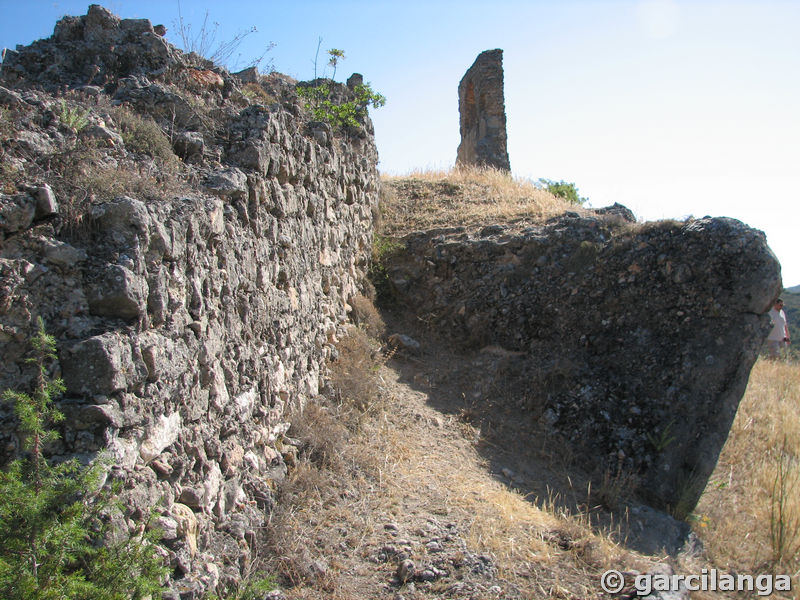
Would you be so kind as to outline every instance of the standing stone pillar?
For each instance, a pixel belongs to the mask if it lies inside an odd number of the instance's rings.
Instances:
[[[502,49],[482,51],[462,78],[458,87],[461,142],[458,148],[456,165],[474,165],[510,171],[510,165],[507,149],[507,139],[503,84]]]

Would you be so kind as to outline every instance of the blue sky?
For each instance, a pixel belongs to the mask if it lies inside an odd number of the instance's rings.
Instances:
[[[619,202],[631,208],[641,220],[728,215],[764,231],[782,266],[786,286],[800,284],[797,211],[800,175],[800,1],[617,0],[501,1],[338,1],[181,1],[184,22],[199,28],[207,11],[211,22],[219,22],[218,39],[225,40],[254,26],[257,30],[240,45],[239,67],[260,54],[270,41],[277,45],[268,54],[277,70],[300,79],[312,79],[318,38],[323,37],[318,72],[325,66],[325,50],[339,47],[347,53],[336,74],[340,81],[356,70],[388,99],[385,107],[373,112],[382,172],[401,174],[416,168],[444,169],[453,165],[459,140],[456,85],[481,50],[503,48],[510,163],[515,176],[571,181],[594,207]],[[0,46],[12,47],[51,35],[56,20],[66,14],[85,15],[89,3],[69,0],[1,0]],[[178,44],[178,0],[110,0],[101,4],[123,17],[147,18],[167,26],[169,40]]]

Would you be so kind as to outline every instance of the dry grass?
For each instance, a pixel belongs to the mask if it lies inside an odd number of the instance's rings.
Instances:
[[[629,568],[633,559],[609,538],[594,533],[585,516],[570,514],[551,503],[540,509],[529,499],[497,482],[473,477],[465,478],[456,476],[448,484],[453,494],[453,503],[466,513],[474,516],[467,538],[468,545],[473,551],[491,555],[496,559],[500,576],[523,589],[533,591],[533,597],[587,597],[597,592],[597,583],[600,573],[613,566]]]
[[[348,300],[348,303],[352,309],[351,318],[355,324],[362,328],[365,333],[372,338],[377,339],[382,339],[386,333],[386,325],[382,317],[370,299],[362,295],[355,295]]]
[[[794,575],[800,568],[800,495],[796,492],[800,470],[797,458],[800,454],[800,364],[762,359],[756,363],[729,438],[723,450],[717,467],[695,512],[696,528],[706,544],[711,559],[717,567],[752,573],[774,572]]]
[[[270,558],[269,570],[280,575],[284,582],[292,585],[292,598],[326,597],[342,599],[356,597],[351,581],[342,576],[343,566],[336,558],[350,552],[359,553],[364,545],[364,540],[374,529],[374,499],[385,457],[391,453],[380,419],[383,405],[375,368],[380,358],[376,345],[361,329],[355,327],[337,344],[338,358],[329,365],[332,389],[326,400],[312,401],[289,417],[292,425],[288,435],[301,442],[300,456],[278,491],[278,503],[270,516],[267,537]]]
[[[131,152],[150,155],[153,159],[159,159],[168,167],[174,167],[178,161],[168,137],[151,117],[137,113],[125,106],[118,106],[112,110],[113,116],[119,127],[126,149]]]
[[[186,193],[187,185],[182,176],[180,165],[175,161],[166,162],[160,159],[137,161],[114,155],[91,140],[81,140],[76,146],[62,153],[51,156],[42,170],[41,177],[50,184],[59,199],[60,209],[66,234],[76,240],[86,234],[85,219],[94,204],[110,200],[121,195],[128,195],[144,200],[161,200]]]
[[[483,225],[500,222],[523,222],[538,223],[567,211],[581,211],[579,207],[538,188],[531,182],[512,178],[508,173],[493,169],[463,167],[449,171],[413,172],[404,176],[382,176],[381,233],[390,237],[400,237],[413,231],[449,227]]]
[[[241,92],[250,102],[266,105],[274,104],[277,101],[275,97],[264,89],[264,87],[258,83],[250,82],[242,86]]]

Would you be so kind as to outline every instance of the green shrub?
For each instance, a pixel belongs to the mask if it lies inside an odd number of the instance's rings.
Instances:
[[[562,180],[558,182],[542,178],[538,180],[539,186],[556,196],[563,198],[574,204],[579,205],[584,203],[589,199],[579,196],[578,189],[574,183],[569,183]]]
[[[118,542],[102,544],[110,532],[109,520],[103,517],[113,508],[111,497],[116,491],[101,488],[105,466],[100,460],[85,468],[75,460],[52,465],[43,454],[47,444],[58,438],[57,433],[48,427],[63,420],[63,416],[52,404],[54,398],[64,391],[63,381],[49,377],[47,367],[55,357],[55,339],[46,334],[40,318],[38,331],[32,339],[34,355],[29,361],[38,368],[34,394],[8,390],[2,395],[5,401],[13,403],[27,454],[12,462],[5,471],[0,472],[0,597],[11,600],[79,598],[89,600],[122,600],[160,597],[160,580],[165,571],[150,537],[123,536]]]
[[[335,127],[359,127],[367,113],[369,105],[379,108],[386,104],[386,100],[384,96],[373,91],[369,84],[360,84],[353,89],[354,99],[346,102],[337,102],[331,99],[332,90],[328,84],[323,83],[315,86],[297,86],[297,94],[306,101],[305,108],[310,111],[315,120],[328,122]]]

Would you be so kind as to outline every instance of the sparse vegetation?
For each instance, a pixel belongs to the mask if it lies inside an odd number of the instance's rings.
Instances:
[[[248,29],[239,31],[230,39],[217,40],[217,35],[220,24],[216,22],[209,22],[209,12],[205,11],[202,23],[196,30],[191,23],[184,19],[181,9],[181,5],[178,1],[178,19],[175,25],[182,48],[185,52],[194,53],[209,60],[217,65],[226,66],[231,70],[237,70],[242,55],[236,55],[237,51],[245,39],[253,34],[257,33],[257,29],[254,25]],[[261,55],[248,61],[244,68],[255,66],[265,70],[272,70],[271,60],[266,69],[261,66],[267,54],[276,45],[271,41]]]
[[[243,582],[236,590],[229,592],[223,597],[213,594],[208,597],[208,600],[262,600],[267,593],[277,589],[276,577],[272,576],[265,576]]]
[[[368,274],[370,280],[375,289],[377,298],[378,305],[385,306],[390,305],[392,296],[391,289],[391,285],[385,265],[386,259],[393,253],[403,248],[403,244],[396,240],[382,235],[378,233],[374,235],[373,242],[372,257]]]
[[[51,185],[59,200],[59,210],[66,233],[73,237],[80,237],[86,233],[85,220],[92,204],[110,200],[119,195],[131,195],[144,199],[159,199],[180,193],[187,185],[180,177],[180,165],[173,153],[172,160],[135,160],[124,157],[112,160],[107,151],[99,146],[95,139],[78,139],[75,145],[49,157],[41,167],[41,177]],[[137,141],[151,151],[158,153],[158,148],[141,141]]]
[[[0,143],[0,193],[6,193],[11,194],[16,191],[16,183],[20,175],[16,168],[13,167],[10,162],[6,160],[6,153]],[[14,131],[12,124],[12,114],[10,110],[4,107],[0,106],[0,138],[8,139]]]
[[[159,159],[166,164],[178,162],[174,153],[168,137],[151,117],[139,114],[125,107],[119,107],[114,112],[114,117],[118,124],[123,141],[127,150],[136,153],[146,154],[153,158]]]
[[[379,437],[380,422],[385,400],[377,385],[377,374],[373,367],[381,361],[378,346],[363,330],[354,327],[337,345],[338,357],[331,364],[331,388],[326,401],[308,403],[290,416],[291,428],[288,435],[301,442],[300,455],[278,492],[279,500],[271,517],[267,535],[271,558],[268,562],[271,571],[277,573],[290,585],[307,584],[322,590],[334,598],[347,598],[351,584],[327,559],[337,554],[337,536],[328,532],[332,524],[337,522],[341,526],[355,518],[375,518],[363,512],[370,501],[368,489],[373,489],[380,477],[382,454],[386,442]],[[350,530],[341,538],[349,547],[361,548],[366,531]]]
[[[349,303],[352,309],[352,313],[351,317],[354,323],[363,329],[368,336],[377,340],[383,338],[386,333],[386,325],[382,317],[371,301],[366,297],[362,295],[356,295],[350,299]]]
[[[259,103],[266,105],[276,102],[276,99],[259,84],[253,82],[245,84],[242,88],[242,94],[252,102]]]

